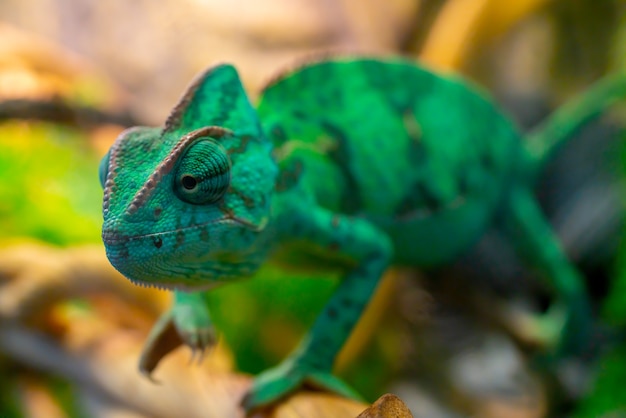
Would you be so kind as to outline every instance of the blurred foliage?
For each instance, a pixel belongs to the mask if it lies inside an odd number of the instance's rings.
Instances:
[[[621,417],[626,416],[626,401],[624,397],[624,382],[626,382],[626,344],[622,344],[618,347],[613,349],[600,360],[596,368],[597,372],[593,386],[588,396],[579,403],[575,417],[580,418],[615,417]]]
[[[596,369],[596,375],[589,394],[579,403],[575,417],[580,418],[605,417],[612,416],[618,417],[626,415],[626,399],[623,388],[626,380],[626,247],[622,239],[616,264],[613,270],[613,277],[608,294],[602,305],[602,316],[606,323],[614,327],[614,347],[610,348],[598,362]],[[583,22],[592,22],[600,36],[600,40],[608,38],[612,41],[609,48],[594,48],[595,53],[607,53],[607,63],[613,71],[626,71],[626,62],[624,53],[626,49],[626,9],[622,3],[620,8],[613,9],[608,22],[596,16],[586,19],[582,19]],[[626,150],[622,150],[621,155],[621,176],[626,177]],[[605,28],[616,29],[611,35],[606,34]],[[604,2],[593,2],[601,7],[608,7]],[[624,201],[626,202],[626,190],[623,190]],[[621,139],[626,142],[626,135],[622,135]]]
[[[18,396],[17,389],[12,379],[0,379],[0,416],[8,418],[23,418],[23,412],[20,404],[18,400]],[[6,376],[6,372],[2,374]]]
[[[76,130],[51,124],[13,122],[0,124],[0,220],[0,238],[19,237],[29,237],[60,245],[65,245],[98,241],[101,221],[101,192],[97,177],[98,156],[86,140],[85,134]]]
[[[599,360],[595,368],[595,376],[589,393],[578,405],[575,418],[616,417],[626,416],[626,398],[624,394],[624,384],[626,380],[626,247],[622,241],[610,288],[602,307],[602,316],[606,323],[613,327],[614,336],[612,335],[613,344]],[[622,161],[622,175],[626,175],[626,151],[624,151]],[[626,136],[623,136],[622,140],[626,140]],[[621,49],[619,43],[617,50]]]
[[[288,273],[276,266],[266,264],[252,279],[230,284],[222,287],[211,293],[210,302],[216,325],[222,331],[229,346],[233,349],[238,367],[242,371],[256,374],[281,360],[296,344],[311,324],[336,285],[336,278],[322,277],[313,273],[305,275],[292,272]],[[258,318],[263,318],[264,326],[259,328]]]

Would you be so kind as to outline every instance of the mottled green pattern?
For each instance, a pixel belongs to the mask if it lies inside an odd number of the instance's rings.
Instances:
[[[610,104],[626,90],[626,81],[620,76],[611,90],[595,89],[565,109],[545,126],[550,135],[534,132],[532,150],[527,150],[516,128],[485,95],[461,80],[439,76],[407,61],[346,58],[311,63],[276,79],[263,93],[256,111],[251,107],[232,66],[218,66],[200,76],[183,97],[162,129],[137,128],[122,134],[103,163],[104,211],[103,237],[110,262],[133,282],[177,289],[174,307],[156,324],[140,364],[143,371],[149,374],[157,363],[155,347],[161,334],[172,324],[191,348],[202,350],[213,341],[210,318],[201,292],[186,294],[180,290],[208,289],[220,283],[249,275],[268,257],[283,257],[282,262],[297,267],[301,260],[284,256],[295,252],[309,255],[343,270],[343,279],[303,342],[285,362],[259,376],[243,402],[248,410],[273,402],[305,383],[349,396],[357,396],[331,373],[333,362],[389,265],[429,266],[449,262],[475,242],[489,225],[499,227],[532,265],[542,270],[564,315],[544,318],[539,331],[559,327],[558,318],[566,318],[562,333],[542,335],[561,355],[578,349],[590,332],[590,312],[582,279],[566,258],[531,194],[531,182],[544,159],[582,123]]]
[[[0,237],[4,239],[19,237],[28,237],[63,246],[80,243],[93,243],[98,241],[101,217],[97,203],[101,193],[97,188],[97,179],[93,177],[94,167],[97,163],[97,156],[89,147],[78,131],[43,123],[25,124],[19,121],[1,123],[0,131]]]
[[[396,245],[395,260],[403,264],[424,266],[444,263],[468,247],[483,231],[503,190],[516,170],[514,157],[521,153],[519,136],[511,123],[484,97],[458,80],[442,78],[406,62],[387,63],[367,61],[324,62],[307,67],[269,86],[263,93],[258,111],[276,147],[275,153],[281,166],[289,167],[306,162],[307,168],[302,174],[301,183],[320,205],[334,211],[365,216],[391,236]],[[417,237],[428,237],[428,241],[416,240]],[[455,234],[454,243],[448,238]]]

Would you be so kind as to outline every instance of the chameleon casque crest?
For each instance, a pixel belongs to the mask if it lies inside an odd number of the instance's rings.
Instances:
[[[555,295],[555,303],[566,318],[553,342],[557,352],[567,352],[585,340],[590,332],[591,314],[583,280],[566,258],[532,195],[533,182],[546,159],[583,124],[625,93],[623,77],[605,79],[559,111],[525,139],[484,93],[458,78],[441,76],[403,59],[343,58],[316,61],[282,74],[265,88],[256,109],[251,105],[233,66],[219,65],[200,75],[191,85],[162,128],[132,128],[121,134],[101,164],[100,177],[104,190],[102,235],[108,258],[117,270],[135,283],[174,289],[174,306],[156,323],[139,366],[148,374],[157,364],[149,359],[151,345],[171,323],[189,346],[201,350],[213,343],[211,319],[202,293],[214,286],[251,275],[264,262],[286,248],[317,255],[344,269],[343,280],[298,348],[280,365],[259,375],[243,402],[248,410],[271,403],[306,384],[354,397],[354,392],[331,373],[333,361],[371,297],[384,270],[391,265],[432,266],[448,263],[476,242],[489,226],[500,228],[530,264],[543,272]],[[556,318],[540,318],[555,326]]]

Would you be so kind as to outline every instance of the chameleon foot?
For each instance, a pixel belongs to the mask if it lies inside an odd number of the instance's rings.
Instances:
[[[508,310],[508,324],[515,337],[525,345],[543,349],[552,349],[558,345],[565,325],[567,315],[563,306],[553,306],[550,311],[545,314],[535,314],[517,309]]]
[[[256,377],[251,388],[242,401],[242,406],[248,411],[268,406],[282,398],[291,394],[301,387],[306,387],[328,391],[344,397],[362,401],[361,397],[344,382],[327,371],[318,370],[310,366],[306,366],[292,361],[286,360],[278,366],[262,373]]]
[[[543,349],[546,358],[561,358],[579,355],[586,352],[592,342],[590,338],[595,334],[593,320],[584,311],[568,310],[565,304],[556,303],[544,314],[540,315],[517,311],[509,312],[510,322],[514,335],[526,345]]]
[[[598,330],[595,323],[589,307],[585,303],[578,304],[564,315],[563,325],[561,329],[560,338],[555,350],[557,358],[586,355],[594,344],[594,341]]]
[[[151,330],[143,349],[139,363],[139,368],[141,372],[152,380],[151,374],[163,357],[179,346],[184,344],[192,349],[192,361],[197,357],[200,362],[205,351],[216,343],[216,338],[210,316],[206,307],[198,304],[175,303],[173,307],[160,317]]]

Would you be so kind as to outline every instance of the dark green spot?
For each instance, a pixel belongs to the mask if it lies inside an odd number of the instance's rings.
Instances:
[[[354,213],[362,207],[362,198],[360,194],[360,190],[359,185],[354,174],[350,169],[352,161],[349,150],[349,140],[345,133],[337,126],[326,120],[320,120],[319,124],[323,131],[329,135],[335,142],[336,146],[329,151],[328,155],[337,165],[346,181],[346,190],[351,191],[344,193],[342,200],[342,209],[347,213]]]
[[[275,187],[276,191],[282,192],[290,189],[297,185],[301,176],[303,169],[303,165],[300,160],[296,160],[289,163],[286,167],[282,168],[276,182],[276,186]]]
[[[178,247],[182,245],[185,241],[185,233],[181,230],[179,230],[176,234],[176,247]]]

